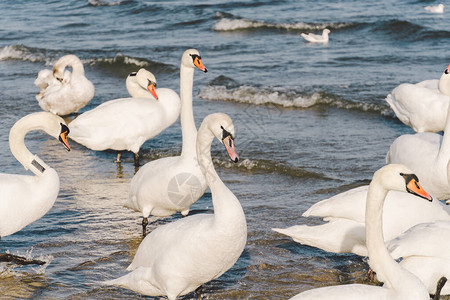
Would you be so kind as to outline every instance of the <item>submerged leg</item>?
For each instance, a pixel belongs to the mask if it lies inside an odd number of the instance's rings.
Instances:
[[[201,294],[202,290],[202,286],[199,286],[195,291],[196,297],[197,295],[197,300],[201,300],[202,298]]]
[[[1,253],[0,256],[0,262],[12,262],[19,265],[28,265],[32,264],[41,265],[45,264],[46,262],[38,260],[31,259],[27,259],[23,257],[6,253]]]
[[[440,298],[440,294],[443,287],[447,281],[447,278],[444,276],[440,278],[437,284],[436,291],[435,296],[434,294],[433,300],[438,300]]]
[[[121,151],[117,151],[117,155],[115,163],[116,161],[116,163],[120,163],[121,161],[121,156],[122,152]]]
[[[146,235],[146,228],[148,224],[148,218],[146,217],[144,217],[142,223],[143,233],[143,237],[147,236]]]

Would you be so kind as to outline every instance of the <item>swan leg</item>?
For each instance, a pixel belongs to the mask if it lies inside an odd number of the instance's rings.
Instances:
[[[148,219],[147,217],[143,217],[142,225],[143,231],[143,237],[147,236],[146,235],[146,228],[148,224],[149,224]]]
[[[117,157],[115,162],[118,163],[122,162],[121,161],[121,153],[122,155],[121,151],[117,151]]]
[[[135,167],[139,167],[139,155],[138,153],[134,153],[134,163]]]
[[[197,300],[201,300],[202,298],[201,294],[203,287],[202,289],[202,285],[198,287],[195,291],[196,297],[197,295]]]
[[[435,296],[434,294],[433,300],[437,300],[440,299],[440,294],[443,287],[447,281],[447,278],[444,276],[440,278],[437,284],[436,291]]]
[[[29,265],[33,264],[40,265],[44,265],[46,262],[38,260],[31,259],[27,259],[23,257],[6,253],[1,253],[0,256],[0,262],[12,262],[19,265]]]

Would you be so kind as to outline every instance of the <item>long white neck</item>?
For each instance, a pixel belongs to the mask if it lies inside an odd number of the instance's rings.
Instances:
[[[418,280],[414,275],[404,269],[392,258],[387,249],[384,241],[382,221],[383,205],[388,191],[378,183],[381,181],[375,175],[367,193],[366,210],[366,218],[365,222],[366,232],[366,244],[371,268],[375,271],[379,280],[384,282],[387,287],[395,290],[404,286],[410,288],[416,284]]]
[[[197,155],[200,168],[205,176],[206,181],[212,194],[212,200],[214,208],[215,224],[226,224],[231,231],[234,226],[245,226],[245,216],[242,208],[238,200],[235,196],[222,181],[218,175],[214,167],[210,152],[212,141],[214,140],[214,136],[204,123],[203,123],[199,130],[197,137]]]
[[[21,119],[17,122],[13,126],[10,131],[9,139],[9,143],[11,151],[15,158],[23,165],[26,170],[32,171],[35,175],[40,176],[44,171],[50,167],[38,157],[30,152],[27,148],[25,144],[24,139],[27,133],[33,130],[44,130],[44,125],[47,120],[40,113],[36,113],[27,116]]]
[[[439,81],[439,91],[444,94],[448,96],[450,96],[450,74],[447,74],[443,73]]]
[[[64,56],[55,63],[54,68],[54,69],[58,69],[61,70],[61,74],[68,65],[72,68],[72,74],[80,75],[84,75],[85,74],[84,69],[84,67],[80,59],[74,55],[68,55]]]
[[[193,112],[193,102],[192,98],[193,88],[194,68],[186,67],[181,64],[180,71],[180,87],[181,109],[181,113],[180,117],[182,130],[182,151],[181,156],[191,158],[196,156],[196,144],[197,130],[195,124]]]

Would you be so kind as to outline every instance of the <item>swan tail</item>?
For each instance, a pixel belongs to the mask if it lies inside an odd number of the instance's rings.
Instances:
[[[101,284],[112,286],[116,286],[132,290],[139,293],[146,295],[153,296],[161,296],[165,295],[158,287],[154,286],[151,282],[151,268],[140,267],[136,269],[136,270],[116,279],[105,281]]]

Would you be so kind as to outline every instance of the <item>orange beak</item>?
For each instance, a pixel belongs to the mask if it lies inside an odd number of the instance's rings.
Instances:
[[[193,62],[196,67],[200,70],[206,73],[207,71],[207,69],[203,64],[200,58],[198,57],[196,57]]]
[[[69,145],[67,140],[67,136],[69,132],[70,131],[63,131],[65,132],[61,132],[61,134],[59,136],[59,140],[63,145],[66,149],[68,151],[72,150],[71,149]]]
[[[226,136],[222,141],[226,149],[231,160],[236,163],[239,161],[239,158],[236,151],[234,141],[231,137],[232,136]]]
[[[147,87],[148,91],[154,96],[157,101],[158,99],[158,95],[157,97],[156,90],[154,84],[149,84]]]
[[[415,179],[411,179],[407,184],[407,191],[418,196],[428,200],[428,201],[432,201],[432,197],[427,193]]]

